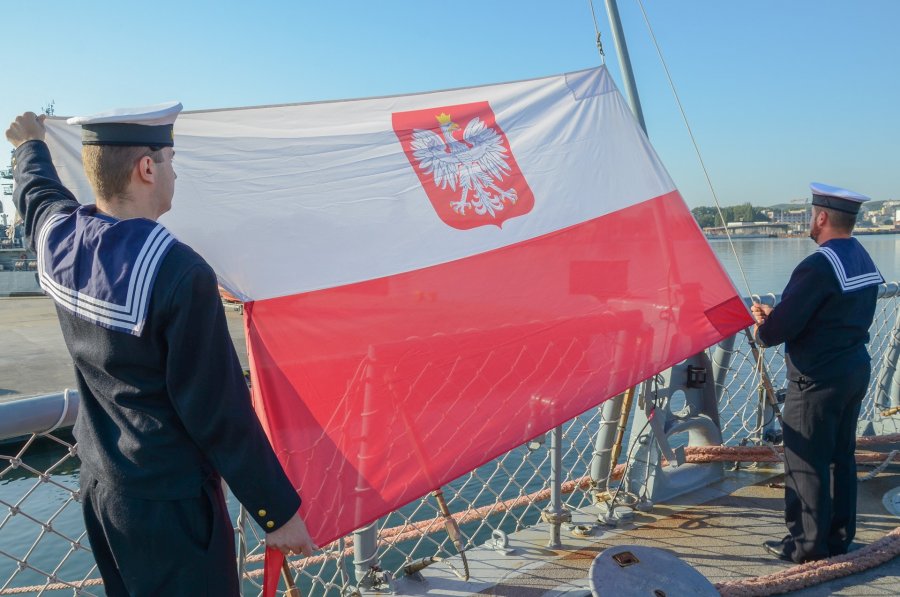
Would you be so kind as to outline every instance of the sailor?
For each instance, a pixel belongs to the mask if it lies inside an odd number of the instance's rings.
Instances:
[[[118,110],[68,121],[82,127],[82,160],[96,198],[95,205],[83,205],[61,184],[45,141],[44,117],[28,112],[16,118],[5,134],[14,147],[14,202],[24,217],[28,243],[37,252],[40,285],[54,301],[65,341],[73,360],[81,402],[74,431],[81,461],[81,500],[91,547],[109,596],[222,596],[239,594],[233,531],[221,487],[221,478],[264,530],[268,547],[309,555],[316,548],[298,512],[301,499],[281,467],[255,415],[227,327],[214,272],[199,254],[173,237],[156,219],[170,209],[175,185],[173,124],[181,108],[180,102],[133,110]]]
[[[820,247],[795,268],[776,308],[754,303],[751,310],[757,321],[754,331],[755,340],[762,346],[774,346],[784,342],[788,384],[783,413],[783,434],[785,466],[785,517],[788,533],[781,541],[766,541],[763,546],[779,559],[799,563],[846,553],[855,535],[857,484],[855,454],[857,420],[871,375],[870,358],[866,346],[875,311],[878,285],[884,280],[864,247],[851,235],[860,207],[868,198],[855,192],[813,182],[810,236]]]

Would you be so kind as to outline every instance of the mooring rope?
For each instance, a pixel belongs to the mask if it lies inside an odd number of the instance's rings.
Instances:
[[[687,446],[685,450],[685,462],[693,464],[700,464],[714,462],[778,462],[782,460],[780,446]],[[479,521],[492,514],[501,513],[550,499],[550,489],[546,488],[535,492],[451,515],[458,525]],[[445,517],[440,516],[429,519],[410,523],[379,531],[380,548],[386,548],[402,542],[442,531]],[[856,458],[857,463],[865,464],[880,463],[882,472],[893,456],[877,452],[859,451]],[[591,487],[591,479],[589,475],[562,484],[562,494],[570,494],[577,489],[586,490]],[[291,565],[303,567],[337,557],[337,551],[300,560]],[[900,443],[900,434],[867,438],[867,445]],[[620,464],[613,469],[611,480],[620,480],[627,465]],[[352,555],[353,537],[347,537],[344,553]],[[262,554],[248,557],[247,562],[262,562]]]
[[[724,597],[762,597],[787,593],[860,572],[876,567],[900,555],[900,527],[897,527],[878,540],[851,553],[798,565],[777,573],[734,581],[718,583],[715,586]]]

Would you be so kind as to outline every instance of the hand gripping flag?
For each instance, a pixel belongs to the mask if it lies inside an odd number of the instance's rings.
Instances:
[[[184,113],[176,123],[178,184],[173,210],[161,220],[180,240],[191,245],[214,266],[225,289],[246,302],[245,322],[256,410],[284,467],[303,496],[302,514],[319,546],[343,536],[571,418],[752,323],[748,312],[604,67],[516,83],[375,99]],[[51,120],[53,152],[65,180],[83,201],[91,193],[79,170],[77,131],[67,132]]]

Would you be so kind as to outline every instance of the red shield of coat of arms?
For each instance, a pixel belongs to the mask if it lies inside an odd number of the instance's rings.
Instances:
[[[497,124],[491,106],[485,101],[472,103],[393,113],[392,125],[407,157],[439,217],[448,225],[464,230],[490,224],[500,227],[505,220],[526,214],[534,207],[534,197],[512,153],[507,137]]]

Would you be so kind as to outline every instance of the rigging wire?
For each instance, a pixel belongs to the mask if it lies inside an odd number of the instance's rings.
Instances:
[[[751,290],[743,267],[730,234],[715,190],[691,127],[658,42],[654,33],[643,4],[643,0],[636,0],[667,78],[671,89],[704,174],[709,188],[714,200],[719,217],[722,222],[728,242],[736,261],[742,279],[748,295],[752,299],[754,295]]]
[[[748,296],[753,303],[761,302],[758,296],[753,294],[748,281],[742,264],[726,222],[716,191],[710,177],[697,142],[664,57],[650,22],[642,0],[636,0],[652,41],[665,73],[675,100],[690,138],[708,186],[714,200],[717,212],[722,223],[724,231]],[[762,350],[756,349],[756,355],[757,365],[754,369],[754,375],[758,377],[757,382],[757,389],[762,388],[764,384],[764,377],[765,363]],[[756,341],[754,335],[745,329],[745,334],[750,345],[754,347]],[[773,404],[773,408],[778,409],[777,404]],[[759,408],[763,408],[761,404]]]
[[[637,0],[638,6],[666,76],[683,121],[686,128],[709,189],[714,201],[717,213],[723,225],[724,231],[748,296],[754,303],[761,302],[759,297],[752,292],[742,263],[729,230],[716,192],[695,136],[676,88],[667,64],[650,22],[642,0]],[[754,369],[755,374],[758,375],[757,387],[762,388],[764,381],[763,369],[765,365],[762,350],[756,350],[757,365]],[[588,0],[597,34],[598,48],[603,56],[602,48],[600,44],[600,34],[597,19],[592,0]],[[746,333],[747,339],[753,347],[756,341],[751,333]],[[777,405],[773,405],[777,412]]]
[[[592,14],[596,37],[596,46],[599,52],[601,65],[605,65],[605,54],[602,46],[601,35],[598,24],[596,13],[593,4],[593,0],[589,0],[590,9]]]

